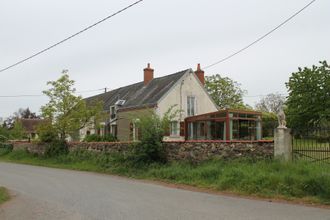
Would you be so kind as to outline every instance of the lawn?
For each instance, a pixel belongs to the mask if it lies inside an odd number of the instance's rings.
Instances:
[[[7,191],[4,187],[0,187],[0,204],[1,204],[8,200],[9,199],[9,195]]]
[[[251,159],[231,160],[211,160],[198,164],[194,164],[187,162],[177,162],[165,164],[155,164],[135,166],[127,162],[120,156],[91,153],[86,151],[78,151],[72,152],[67,155],[59,156],[55,158],[48,158],[32,155],[24,151],[14,151],[0,157],[0,160],[61,168],[99,172],[119,175],[142,179],[147,179],[161,181],[178,184],[183,184],[211,190],[229,192],[244,195],[250,195],[268,198],[277,198],[289,200],[297,200],[311,203],[326,204],[330,205],[330,165],[324,164],[316,164],[300,161],[293,163],[286,163],[270,160],[260,160],[256,161]]]

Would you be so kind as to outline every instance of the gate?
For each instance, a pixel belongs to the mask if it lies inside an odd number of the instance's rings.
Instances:
[[[313,128],[309,129],[292,129],[292,152],[293,160],[303,160],[316,163],[321,163],[321,162],[330,164],[330,128]]]

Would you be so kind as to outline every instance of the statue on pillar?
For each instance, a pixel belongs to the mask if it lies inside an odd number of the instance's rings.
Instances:
[[[286,126],[286,118],[285,114],[283,110],[283,107],[281,106],[277,114],[278,120],[278,128],[286,128],[284,129],[288,128]]]

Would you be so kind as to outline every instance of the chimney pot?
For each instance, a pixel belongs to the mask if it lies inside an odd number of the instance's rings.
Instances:
[[[205,84],[204,71],[201,69],[200,64],[199,62],[197,65],[197,70],[195,72],[196,75],[200,81],[203,85]]]
[[[146,86],[149,82],[153,80],[154,74],[154,68],[153,70],[150,66],[150,63],[148,63],[147,66],[148,67],[144,69],[144,85]]]

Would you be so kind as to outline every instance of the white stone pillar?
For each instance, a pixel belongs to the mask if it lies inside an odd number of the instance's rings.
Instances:
[[[274,158],[286,161],[291,161],[292,159],[292,140],[291,129],[289,129],[285,127],[279,127],[275,129],[274,136]]]

